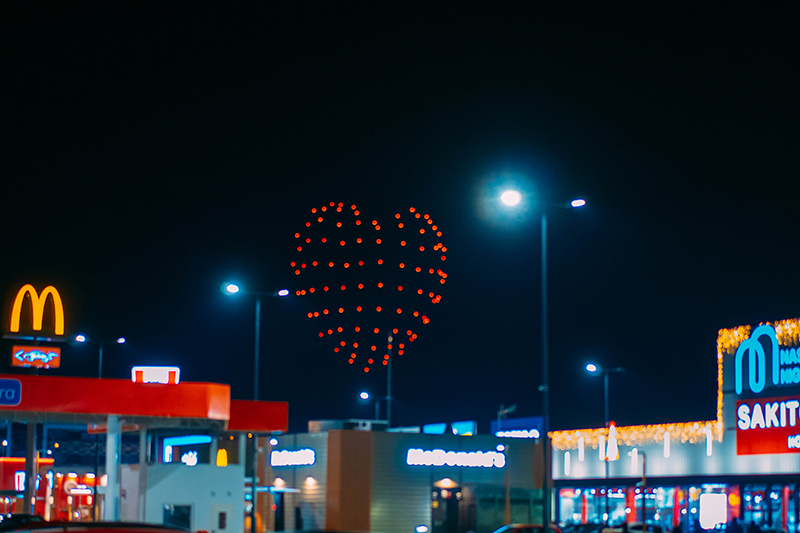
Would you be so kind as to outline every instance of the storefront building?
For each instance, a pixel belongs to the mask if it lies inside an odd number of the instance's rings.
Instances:
[[[800,318],[720,330],[717,345],[717,420],[552,432],[553,458],[552,473],[555,487],[556,519],[563,524],[641,522],[644,515],[647,523],[671,532],[679,523],[684,531],[718,528],[737,520],[742,527],[753,523],[761,528],[797,533],[800,519],[800,378]]]
[[[271,531],[317,529],[399,532],[464,533],[489,533],[507,521],[506,508],[511,521],[531,523],[541,521],[541,502],[542,452],[539,440],[502,438],[485,435],[475,436],[440,435],[349,429],[335,429],[323,431],[280,436],[269,440],[269,464],[264,474],[272,500]]]

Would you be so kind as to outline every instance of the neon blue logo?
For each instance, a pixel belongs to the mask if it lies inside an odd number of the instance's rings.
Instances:
[[[749,339],[742,342],[737,349],[734,360],[735,370],[735,391],[738,396],[744,391],[744,360],[746,355],[747,364],[748,385],[750,392],[757,394],[763,392],[767,384],[767,369],[771,370],[771,386],[800,384],[800,350],[796,348],[780,348],[776,332],[772,325],[761,325],[754,329]]]
[[[20,350],[14,353],[15,358],[22,363],[31,364],[37,361],[39,361],[44,364],[48,364],[60,355],[56,352],[46,352],[39,350],[32,350],[30,351]]]

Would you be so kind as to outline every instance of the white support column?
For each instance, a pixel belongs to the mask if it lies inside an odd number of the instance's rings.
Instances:
[[[146,522],[146,502],[147,490],[148,456],[149,450],[146,426],[142,425],[140,429],[139,438],[139,457],[138,510],[138,519],[142,522]]]
[[[107,482],[105,494],[105,501],[103,511],[103,520],[108,521],[120,521],[120,488],[118,476],[118,469],[120,461],[121,431],[120,419],[118,415],[108,415],[107,426],[106,461],[106,468]]]

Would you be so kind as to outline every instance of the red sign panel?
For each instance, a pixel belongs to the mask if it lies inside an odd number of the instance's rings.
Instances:
[[[800,453],[800,396],[788,396],[786,397],[761,398],[736,401],[736,433],[737,455],[784,453]]]
[[[14,345],[12,349],[12,366],[21,367],[50,368],[58,368],[60,365],[60,357],[61,353],[59,347],[45,346],[22,346]]]

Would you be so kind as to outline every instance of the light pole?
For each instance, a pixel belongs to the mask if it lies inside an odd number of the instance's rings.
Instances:
[[[101,340],[91,339],[82,334],[77,334],[74,341],[81,343],[94,343],[98,344],[98,378],[102,378],[104,344],[108,343],[124,344],[126,341],[126,337],[121,337],[111,340]],[[98,520],[97,509],[98,492],[97,489],[100,480],[99,469],[100,445],[101,435],[98,433],[95,444],[95,466],[94,470],[95,478],[95,483],[93,491],[92,508],[93,521]],[[111,479],[115,479],[114,475]]]
[[[622,372],[625,370],[621,367],[611,368],[606,368],[594,363],[590,363],[585,366],[586,371],[593,375],[602,374],[604,379],[604,410],[605,426],[607,430],[610,426],[609,403],[609,374]],[[609,502],[609,460],[608,453],[604,450],[605,474],[605,520],[607,527],[610,523]],[[608,441],[606,441],[606,451],[608,445]]]
[[[542,383],[539,388],[543,396],[543,452],[544,468],[543,491],[543,526],[547,529],[551,520],[551,500],[550,487],[551,465],[550,436],[549,438],[550,415],[549,373],[549,342],[547,280],[547,221],[546,204],[540,202],[541,210],[541,323],[542,355]],[[513,207],[519,205],[522,200],[522,194],[516,190],[506,190],[501,195],[500,199],[506,206]],[[573,208],[578,208],[586,205],[586,201],[582,199],[577,199],[562,207]]]
[[[288,295],[289,291],[285,289],[270,292],[256,291],[247,291],[241,288],[238,284],[226,282],[222,284],[221,289],[224,295],[252,294],[255,295],[255,328],[254,351],[254,378],[253,399],[257,401],[259,398],[259,376],[260,342],[261,310],[261,300],[263,296],[276,297],[283,297]],[[257,436],[253,435],[252,470],[252,482],[250,522],[250,527],[251,533],[257,533],[256,520],[257,488],[257,452],[258,454]]]
[[[111,340],[96,340],[87,338],[84,334],[80,334],[75,336],[75,341],[81,343],[95,343],[99,345],[98,366],[98,378],[102,378],[104,344],[109,343],[123,344],[127,341],[125,337],[121,337]]]
[[[379,419],[379,402],[380,398],[376,396],[374,399],[374,410],[375,412],[374,419],[377,420]],[[360,400],[364,403],[368,403],[371,396],[368,392],[363,391],[359,393]]]

